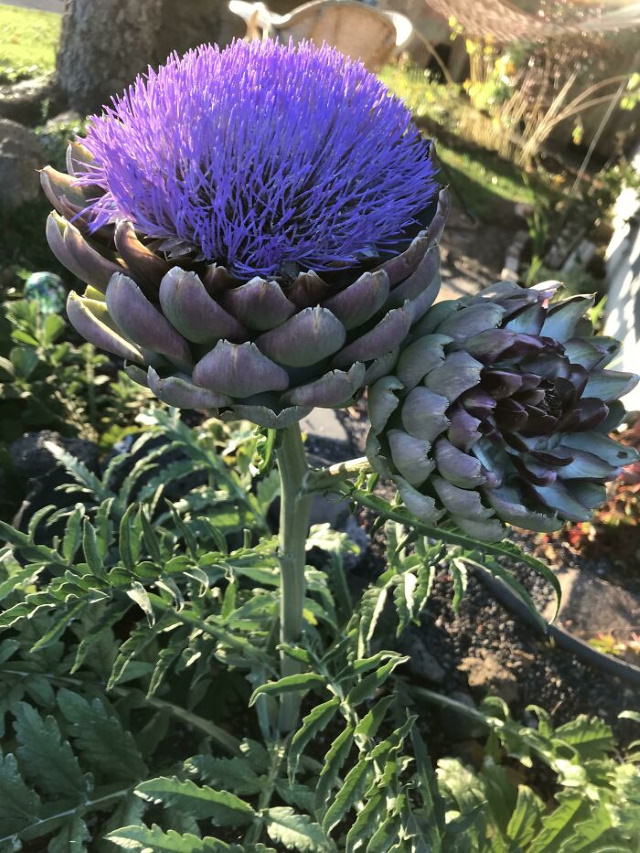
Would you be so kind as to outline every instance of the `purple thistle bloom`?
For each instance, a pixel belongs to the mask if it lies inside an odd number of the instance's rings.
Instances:
[[[122,218],[130,220],[138,231],[168,247],[175,244],[205,260],[222,264],[238,277],[279,274],[293,265],[320,270],[339,265],[356,265],[364,253],[383,249],[404,234],[430,202],[437,186],[428,144],[411,122],[410,113],[364,66],[325,46],[236,41],[223,51],[210,44],[168,59],[166,65],[141,77],[101,115],[92,117],[84,144],[95,159],[79,182],[106,190],[89,208],[93,230]]]

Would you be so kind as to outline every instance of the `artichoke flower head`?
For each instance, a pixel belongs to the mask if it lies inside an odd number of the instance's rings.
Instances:
[[[379,379],[369,391],[370,432],[366,452],[374,469],[393,478],[406,507],[426,524],[450,521],[476,539],[491,541],[504,537],[504,522],[533,531],[554,531],[566,521],[585,521],[605,498],[605,482],[615,477],[624,466],[638,460],[636,451],[611,439],[607,434],[621,422],[625,410],[618,400],[639,381],[636,375],[605,369],[620,349],[616,340],[595,335],[585,313],[594,300],[584,295],[555,300],[560,282],[546,282],[528,289],[504,280],[475,296],[440,302],[424,315],[401,353],[392,375]]]
[[[402,342],[431,305],[439,287],[437,245],[446,214],[444,197],[437,203],[436,171],[429,146],[412,124],[409,111],[360,64],[325,46],[236,41],[224,50],[205,45],[148,72],[88,123],[87,137],[69,147],[66,175],[48,167],[42,171],[43,188],[55,208],[46,225],[51,250],[87,287],[83,295],[69,294],[68,317],[81,336],[129,362],[129,372],[170,405],[248,418],[264,426],[283,427],[298,420],[314,406],[343,406],[360,388],[392,369]]]

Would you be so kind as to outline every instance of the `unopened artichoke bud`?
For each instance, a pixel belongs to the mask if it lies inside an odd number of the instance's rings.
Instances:
[[[637,451],[610,438],[607,434],[621,422],[625,411],[619,400],[639,381],[636,375],[604,369],[620,351],[618,341],[596,335],[585,315],[594,300],[586,295],[553,300],[561,283],[546,282],[527,289],[510,282],[500,282],[476,295],[433,305],[413,330],[410,342],[404,346],[392,375],[381,378],[369,391],[370,432],[366,452],[375,470],[393,479],[408,510],[427,525],[452,521],[462,530],[480,540],[495,541],[505,535],[504,523],[534,531],[556,531],[565,521],[585,521],[605,498],[605,483],[638,458]]]
[[[236,42],[223,51],[205,45],[139,79],[102,114],[91,119],[85,139],[70,146],[67,176],[48,168],[42,171],[43,188],[55,208],[46,227],[49,244],[56,257],[88,287],[84,294],[71,293],[68,305],[69,320],[88,341],[130,362],[130,372],[166,403],[247,418],[263,426],[285,427],[315,408],[346,405],[361,388],[393,369],[401,344],[433,303],[439,288],[438,244],[447,212],[446,194],[438,194],[431,148],[411,122],[409,112],[362,65],[327,47],[266,42]]]

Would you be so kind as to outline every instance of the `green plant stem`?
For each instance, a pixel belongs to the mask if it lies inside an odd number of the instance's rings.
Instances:
[[[302,631],[305,588],[305,552],[310,520],[311,495],[303,493],[303,484],[309,471],[298,423],[281,431],[280,442],[276,452],[281,485],[280,503],[279,555],[281,567],[280,642],[287,645],[298,642]],[[279,718],[279,729],[286,734],[296,726],[299,709],[299,696],[294,693],[286,693],[282,695]],[[298,674],[301,664],[281,652],[281,677]]]
[[[305,491],[312,492],[317,492],[331,490],[336,483],[364,472],[369,474],[372,470],[369,461],[366,457],[360,457],[332,465],[327,468],[310,470],[305,481]]]

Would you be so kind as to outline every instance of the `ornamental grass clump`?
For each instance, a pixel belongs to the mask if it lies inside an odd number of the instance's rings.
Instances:
[[[620,424],[625,410],[618,400],[638,382],[637,375],[604,369],[620,351],[617,340],[596,335],[585,313],[593,303],[592,297],[578,296],[551,301],[561,284],[549,281],[527,289],[510,282],[499,282],[473,297],[440,302],[422,318],[401,354],[392,375],[382,378],[370,389],[369,406],[371,429],[366,450],[374,469],[393,478],[408,510],[427,524],[451,522],[475,538],[492,541],[505,536],[504,522],[535,531],[555,531],[566,521],[585,521],[605,498],[605,483],[638,458],[636,451],[609,438],[608,433]]]
[[[42,173],[43,188],[56,209],[46,225],[49,244],[59,260],[88,285],[84,295],[70,294],[68,316],[78,332],[99,347],[128,360],[130,373],[168,404],[241,416],[266,427],[284,427],[302,418],[313,406],[343,406],[362,386],[389,371],[405,337],[431,304],[438,290],[437,245],[445,216],[444,197],[435,216],[437,187],[430,147],[412,123],[409,111],[366,69],[331,48],[268,42],[235,42],[224,50],[205,45],[150,71],[90,121],[86,138],[69,146],[68,176],[47,167]]]

